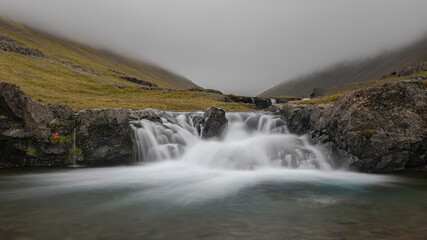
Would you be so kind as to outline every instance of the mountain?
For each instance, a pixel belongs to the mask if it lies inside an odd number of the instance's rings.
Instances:
[[[281,83],[260,94],[259,96],[309,96],[314,88],[322,88],[330,91],[348,89],[354,88],[358,86],[363,85],[370,81],[380,78],[391,73],[401,66],[407,66],[421,63],[427,61],[427,35],[425,37],[405,47],[396,50],[381,54],[375,57],[348,63],[339,64],[317,72],[303,76],[298,77]]]
[[[152,108],[175,111],[188,111],[203,110],[208,107],[217,106],[229,110],[248,110],[253,108],[241,103],[225,102],[224,97],[221,93],[205,91],[191,81],[156,65],[131,59],[108,51],[96,49],[87,45],[75,42],[44,32],[0,18],[0,82],[15,83],[29,96],[35,100],[47,104],[51,103],[67,105],[76,110],[91,108],[124,108],[137,109]]]

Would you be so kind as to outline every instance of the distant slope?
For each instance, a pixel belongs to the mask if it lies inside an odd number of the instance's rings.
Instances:
[[[155,65],[134,60],[109,52],[99,50],[26,27],[0,18],[0,82],[7,82],[19,85],[24,92],[35,100],[47,104],[51,103],[68,105],[76,110],[88,108],[127,108],[134,109],[155,108],[163,110],[182,111],[188,111],[203,110],[209,107],[215,106],[234,111],[253,110],[253,105],[240,103],[225,102],[223,94],[204,91],[188,91],[184,89],[199,87],[189,80]]]
[[[313,88],[342,89],[347,89],[381,77],[382,76],[390,73],[400,66],[417,64],[421,62],[427,61],[427,35],[426,37],[406,47],[390,52],[382,54],[376,57],[350,63],[337,65],[315,73],[295,78],[277,85],[270,89],[260,94],[259,96],[308,96],[312,92]]]
[[[49,81],[48,79],[59,85],[67,85],[67,82],[72,83],[77,77],[82,85],[84,81],[95,82],[106,86],[117,85],[137,85],[125,80],[121,77],[135,78],[150,83],[161,88],[185,89],[196,86],[193,82],[155,65],[134,60],[111,53],[94,49],[88,46],[70,41],[16,24],[0,18],[0,56],[1,65],[0,74],[1,80],[12,81],[19,84],[31,84],[32,82],[27,80]],[[32,71],[25,72],[24,68]]]

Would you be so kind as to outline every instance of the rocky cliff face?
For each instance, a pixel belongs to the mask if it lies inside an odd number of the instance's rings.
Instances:
[[[287,119],[290,131],[298,134],[311,133],[315,142],[320,142],[328,146],[338,160],[338,164],[348,164],[350,168],[365,172],[391,172],[413,167],[423,166],[427,165],[427,98],[426,81],[411,80],[389,83],[379,87],[359,90],[348,94],[342,97],[334,104],[313,105],[287,105],[283,106],[275,105],[268,109],[281,114]]]
[[[73,128],[73,111],[68,106],[46,105],[42,105],[33,101],[29,98],[25,96],[18,86],[12,84],[0,83],[0,144],[1,148],[0,161],[0,167],[37,166],[62,166],[68,163],[70,156],[69,152],[72,145],[71,139],[71,135]]]
[[[67,106],[45,105],[35,102],[25,95],[17,85],[5,83],[0,83],[0,168],[19,167],[30,167],[65,166],[76,160],[78,164],[88,165],[124,163],[131,160],[133,149],[133,134],[128,122],[130,111],[123,109],[88,110],[73,114],[73,110]],[[73,140],[76,133],[76,141]],[[72,146],[75,141],[76,145]]]

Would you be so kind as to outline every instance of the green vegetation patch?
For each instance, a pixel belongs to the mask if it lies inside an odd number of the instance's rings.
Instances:
[[[375,130],[371,129],[364,129],[366,130],[362,130],[362,132],[361,132],[364,137],[368,139],[368,140],[372,138],[372,136],[376,133]]]
[[[26,150],[27,154],[32,155],[34,155],[35,154],[37,150],[33,147],[28,147]]]

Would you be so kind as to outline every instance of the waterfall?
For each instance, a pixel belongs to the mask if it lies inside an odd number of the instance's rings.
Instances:
[[[256,105],[255,104],[255,100],[252,96],[251,98],[252,104]]]
[[[270,98],[270,101],[272,105],[274,104],[278,104],[277,103],[276,99],[272,98]]]
[[[71,162],[71,167],[73,167],[77,166],[77,162],[76,149],[76,124],[74,121],[73,126],[73,132],[72,149],[73,152]]]
[[[229,124],[220,139],[202,139],[198,130],[194,123],[201,118],[203,113],[169,113],[158,122],[146,120],[131,122],[135,135],[137,150],[137,162],[150,162],[170,160],[179,161],[202,167],[233,170],[251,170],[261,168],[287,168],[331,170],[331,165],[320,148],[309,143],[306,136],[299,136],[289,133],[284,120],[280,116],[261,113],[237,113],[231,112],[226,114]]]

